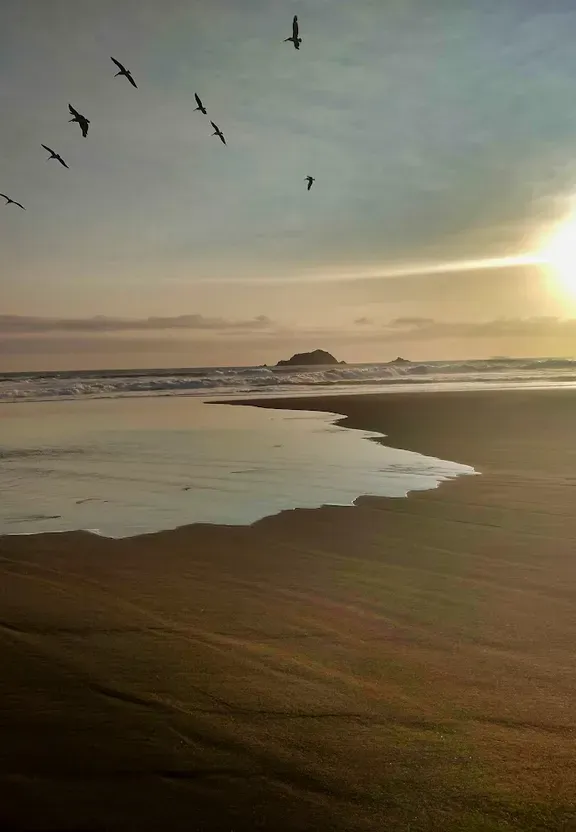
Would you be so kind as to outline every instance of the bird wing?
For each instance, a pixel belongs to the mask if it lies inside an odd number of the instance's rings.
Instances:
[[[293,19],[293,36],[295,39],[298,38],[299,34],[299,29],[298,18],[296,14]]]
[[[84,118],[80,125],[83,137],[86,137],[87,135],[89,122],[85,119]]]
[[[135,88],[137,88],[137,85],[131,73],[129,72],[128,72],[126,77],[133,86]]]
[[[226,145],[226,141],[224,136],[220,131],[219,135],[220,139],[221,139],[222,143]]]
[[[72,115],[77,118],[80,114],[69,104],[69,110]]]
[[[59,162],[65,167],[69,169],[69,167],[60,155],[57,154],[56,157]]]
[[[41,146],[48,152],[52,154],[54,154],[54,151],[46,145],[42,144]]]
[[[203,108],[203,105],[201,100],[197,93],[195,93],[195,100],[199,107]]]
[[[18,202],[14,201],[12,201],[13,203],[14,204],[21,208],[22,210],[26,210],[23,205]]]
[[[212,121],[210,122],[212,126],[216,131],[220,132],[219,129],[216,124]]]
[[[7,195],[3,194],[0,194],[0,196],[9,202],[10,200],[10,199]]]
[[[111,59],[119,69],[120,71],[125,73],[126,71],[125,67],[117,60],[115,58],[111,57]]]

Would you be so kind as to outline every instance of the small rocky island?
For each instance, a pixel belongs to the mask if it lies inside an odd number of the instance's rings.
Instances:
[[[345,364],[347,362],[341,361],[339,362],[335,357],[328,352],[321,349],[319,349],[309,352],[295,354],[291,358],[284,360],[280,360],[276,365],[277,367],[296,366],[308,366],[312,365],[316,366]]]

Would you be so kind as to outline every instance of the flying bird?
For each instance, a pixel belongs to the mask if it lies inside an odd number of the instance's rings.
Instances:
[[[136,84],[132,75],[130,71],[125,68],[119,61],[112,57],[110,58],[118,68],[119,70],[114,77],[121,76],[119,75],[126,77],[131,84],[132,84],[134,88],[137,88],[137,84]]]
[[[210,122],[215,131],[212,135],[213,136],[218,136],[224,145],[226,145],[226,141],[224,136],[222,132],[212,120],[211,122]]]
[[[315,182],[315,178],[311,176],[308,176],[304,178],[306,179],[304,180],[308,182],[307,189],[309,192],[311,188],[313,183]]]
[[[292,36],[284,40],[284,42],[293,42],[295,50],[299,50],[302,40],[299,36],[299,29],[298,18],[296,14],[293,19],[292,30]]]
[[[196,102],[198,105],[195,109],[194,111],[199,111],[204,114],[206,115],[207,111],[197,93],[195,93],[195,98]]]
[[[47,160],[55,159],[63,166],[69,169],[69,167],[60,155],[46,145],[42,144],[41,146],[48,152],[51,154]]]
[[[7,195],[3,194],[0,193],[0,197],[4,198],[6,201],[5,205],[13,204],[21,208],[22,210],[26,210],[23,205],[18,202],[13,200],[9,197]]]
[[[74,122],[78,123],[81,129],[83,137],[86,137],[88,132],[90,121],[73,108],[69,103],[69,110],[73,117],[69,122]]]

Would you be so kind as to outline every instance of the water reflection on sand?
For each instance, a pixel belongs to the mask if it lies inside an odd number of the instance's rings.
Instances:
[[[408,491],[435,488],[441,480],[474,471],[469,467],[387,447],[367,439],[380,435],[334,426],[335,416],[326,413],[286,411],[203,403],[197,399],[163,398],[32,403],[0,406],[0,533],[8,534],[92,528],[108,536],[124,536],[161,530],[196,522],[246,524],[284,509],[332,504],[350,504],[362,494],[403,498]]]

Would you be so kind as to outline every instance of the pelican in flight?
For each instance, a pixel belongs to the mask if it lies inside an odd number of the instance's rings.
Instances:
[[[69,169],[69,167],[60,155],[46,145],[42,144],[41,146],[48,152],[51,154],[47,160],[55,159],[63,166]]]
[[[198,106],[195,109],[195,111],[199,111],[205,115],[207,114],[207,111],[197,93],[195,93],[195,99]]]
[[[315,181],[315,178],[311,176],[307,176],[306,178],[305,176],[305,181],[307,181],[308,185],[307,184],[307,189],[309,192],[312,186]]]
[[[81,129],[83,137],[86,137],[88,132],[90,121],[73,108],[69,103],[69,110],[73,117],[69,122],[74,122],[78,123]]]
[[[296,14],[293,19],[292,30],[292,36],[284,40],[284,42],[293,42],[295,50],[299,50],[302,40],[299,36],[299,29],[298,18]]]
[[[125,68],[119,61],[112,57],[110,58],[116,66],[117,66],[119,70],[114,77],[121,76],[119,75],[126,77],[131,84],[132,84],[135,89],[137,86],[132,75],[130,71]]]
[[[224,145],[226,145],[226,141],[224,136],[222,132],[212,120],[211,122],[210,122],[215,131],[212,135],[213,136],[218,136]]]
[[[22,210],[26,210],[23,205],[7,196],[8,195],[2,194],[0,192],[0,197],[4,198],[6,201],[5,205],[13,204],[21,208]]]

